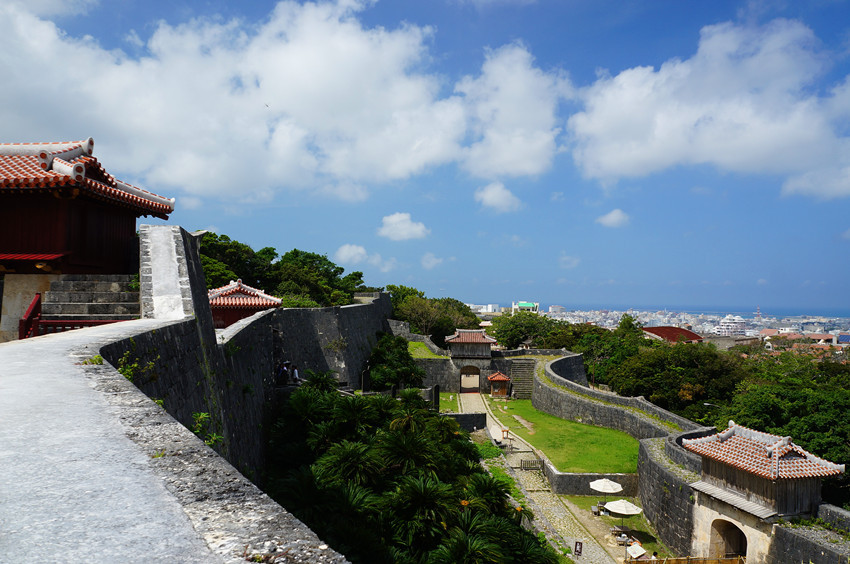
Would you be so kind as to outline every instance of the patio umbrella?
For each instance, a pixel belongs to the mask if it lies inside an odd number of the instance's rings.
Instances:
[[[609,512],[621,515],[621,525],[623,524],[624,516],[629,516],[636,515],[642,512],[641,508],[624,499],[606,503],[604,506]]]
[[[605,494],[605,500],[607,503],[607,493],[620,493],[624,488],[619,484],[607,478],[603,478],[595,481],[591,481],[589,485],[592,490]]]

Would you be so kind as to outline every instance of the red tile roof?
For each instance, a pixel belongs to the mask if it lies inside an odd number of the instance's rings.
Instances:
[[[0,193],[47,192],[60,187],[67,187],[80,190],[92,197],[131,207],[140,215],[151,215],[165,219],[174,211],[174,199],[168,199],[116,179],[107,172],[92,154],[94,143],[91,137],[83,141],[40,143],[0,143]]]
[[[661,339],[674,343],[681,341],[702,341],[703,337],[696,333],[687,329],[671,326],[661,326],[657,327],[643,327],[644,332],[649,333]]]
[[[231,281],[228,285],[208,291],[211,308],[229,308],[252,309],[262,310],[280,306],[282,300],[264,293],[263,291],[246,285],[240,279],[236,281]]]
[[[0,260],[11,261],[19,260],[22,261],[48,261],[57,259],[67,254],[68,253],[32,253],[28,254],[24,253],[0,253]]]
[[[510,381],[510,378],[504,374],[500,372],[496,372],[487,377],[489,381]]]
[[[497,342],[494,338],[487,336],[484,330],[471,330],[457,329],[455,334],[446,337],[445,340],[447,343],[474,344],[494,344]]]
[[[836,464],[820,458],[792,443],[790,437],[782,437],[739,426],[730,420],[728,429],[717,434],[695,439],[682,439],[683,447],[702,456],[730,465],[761,477],[773,480],[780,479],[793,479],[832,476],[844,472],[846,466]]]

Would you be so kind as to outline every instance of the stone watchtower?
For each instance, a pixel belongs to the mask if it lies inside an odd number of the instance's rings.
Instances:
[[[728,429],[720,433],[700,438],[682,440],[682,447],[702,456],[701,480],[690,485],[697,493],[694,509],[694,528],[692,536],[692,555],[706,557],[745,556],[748,561],[759,562],[765,559],[771,544],[773,523],[781,517],[816,513],[821,500],[821,478],[844,473],[845,467],[817,457],[791,442],[791,437],[781,437],[740,426],[730,420]]]

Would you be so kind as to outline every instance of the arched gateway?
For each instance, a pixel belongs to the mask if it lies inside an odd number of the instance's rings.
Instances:
[[[722,519],[716,519],[712,524],[711,529],[709,558],[727,558],[747,555],[747,539],[745,533],[737,526],[732,522]]]
[[[820,502],[821,478],[844,473],[845,467],[817,457],[791,442],[791,438],[765,433],[737,425],[732,420],[725,431],[704,437],[682,440],[683,448],[702,456],[701,480],[690,484],[696,495],[693,511],[692,556],[714,558],[744,556],[748,562],[765,562],[773,539],[772,528],[779,516],[814,515]]]
[[[461,393],[479,393],[480,387],[480,369],[474,366],[464,366],[461,370],[461,378],[460,389]]]

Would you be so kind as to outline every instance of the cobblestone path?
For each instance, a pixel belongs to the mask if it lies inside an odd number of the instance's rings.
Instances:
[[[616,564],[616,560],[604,549],[561,500],[557,495],[551,492],[548,482],[541,471],[533,470],[519,470],[522,459],[531,460],[536,458],[530,446],[519,437],[513,436],[514,451],[506,455],[508,466],[517,469],[512,472],[527,495],[533,500],[538,512],[542,511],[545,518],[561,537],[567,546],[573,551],[576,541],[582,542],[583,546],[582,556],[569,555],[578,564]],[[487,408],[481,394],[459,394],[461,412],[487,412],[487,428],[492,437],[501,437],[502,426]]]

